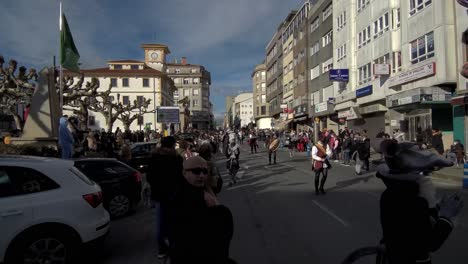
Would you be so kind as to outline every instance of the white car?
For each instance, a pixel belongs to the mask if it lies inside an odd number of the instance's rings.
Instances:
[[[0,261],[6,264],[15,263],[69,263],[75,261],[84,245],[102,241],[109,229],[110,218],[102,203],[102,195],[100,187],[74,167],[74,161],[51,158],[22,156],[0,156]]]

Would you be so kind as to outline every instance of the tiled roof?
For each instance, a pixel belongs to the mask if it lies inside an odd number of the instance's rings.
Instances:
[[[144,63],[143,61],[133,60],[110,60],[112,61],[108,61],[108,63],[138,63],[142,64]]]

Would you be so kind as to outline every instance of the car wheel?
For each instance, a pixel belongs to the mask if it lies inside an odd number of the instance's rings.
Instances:
[[[131,207],[131,202],[129,198],[125,195],[121,194],[116,194],[118,195],[113,196],[109,202],[109,212],[112,217],[120,217],[125,215],[130,211]]]
[[[41,263],[67,264],[74,263],[77,259],[78,253],[80,249],[80,244],[79,239],[74,235],[59,228],[50,229],[46,229],[32,232],[21,237],[10,246],[6,255],[5,264],[16,263],[32,264]]]

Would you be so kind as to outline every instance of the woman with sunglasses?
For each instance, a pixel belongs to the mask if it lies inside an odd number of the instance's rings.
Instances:
[[[207,190],[206,185],[208,173],[208,164],[203,158],[196,156],[184,161],[183,168],[184,180],[176,194],[171,204],[169,241],[170,247],[170,258],[172,264],[198,263],[220,264],[223,263],[233,263],[229,258],[229,247],[233,232],[233,218],[230,210],[221,204],[213,193]]]

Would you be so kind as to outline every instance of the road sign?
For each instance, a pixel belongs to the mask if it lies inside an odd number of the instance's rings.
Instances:
[[[179,116],[179,107],[158,107],[157,110],[157,122],[160,123],[180,123]]]

